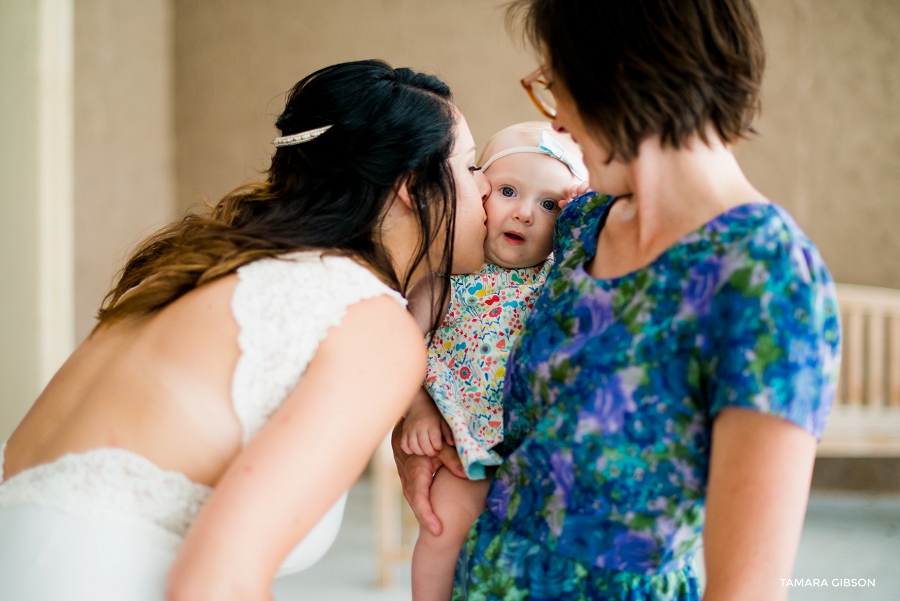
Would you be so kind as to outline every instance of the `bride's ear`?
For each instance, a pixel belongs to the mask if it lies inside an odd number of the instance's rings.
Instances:
[[[404,218],[416,212],[415,204],[409,192],[406,180],[406,178],[394,185],[386,209],[387,209],[386,216],[393,219],[398,218]]]
[[[396,198],[400,200],[409,210],[414,210],[413,204],[405,179],[396,186],[395,191]]]

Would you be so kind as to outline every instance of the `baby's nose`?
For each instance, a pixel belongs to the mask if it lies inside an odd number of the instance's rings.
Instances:
[[[514,211],[514,217],[526,223],[530,223],[533,219],[533,208],[529,202],[522,201],[518,203]]]

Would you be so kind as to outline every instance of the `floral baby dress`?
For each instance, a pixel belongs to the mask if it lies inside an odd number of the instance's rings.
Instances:
[[[486,263],[478,273],[451,276],[451,296],[449,309],[442,323],[432,334],[429,350],[425,386],[451,428],[461,461],[470,479],[485,478],[485,466],[500,465],[501,459],[492,448],[503,440],[501,400],[509,350],[519,333],[552,264],[549,259],[534,267],[518,269],[509,269]]]

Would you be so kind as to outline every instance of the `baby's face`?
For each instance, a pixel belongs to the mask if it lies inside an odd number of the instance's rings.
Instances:
[[[490,165],[485,174],[491,183],[491,193],[484,205],[487,218],[487,234],[484,245],[485,261],[507,268],[520,268],[534,266],[547,258],[552,250],[552,237],[559,210],[559,201],[567,197],[568,191],[578,181],[561,161],[545,155],[533,153],[517,153],[498,159]]]

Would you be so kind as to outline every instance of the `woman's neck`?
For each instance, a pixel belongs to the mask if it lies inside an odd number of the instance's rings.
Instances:
[[[379,241],[390,259],[395,273],[402,286],[404,277],[409,276],[406,282],[407,294],[428,272],[428,261],[423,261],[413,269],[413,263],[418,251],[420,242],[422,237],[421,228],[412,210],[396,196],[391,202],[379,228]]]
[[[765,202],[764,198],[747,180],[730,150],[710,130],[707,145],[697,135],[681,148],[662,147],[658,137],[649,138],[640,144],[638,156],[628,166],[629,193],[621,196],[611,209],[598,244],[598,257],[588,268],[595,277],[607,278],[625,274],[649,264],[679,239],[731,208],[751,202]]]

